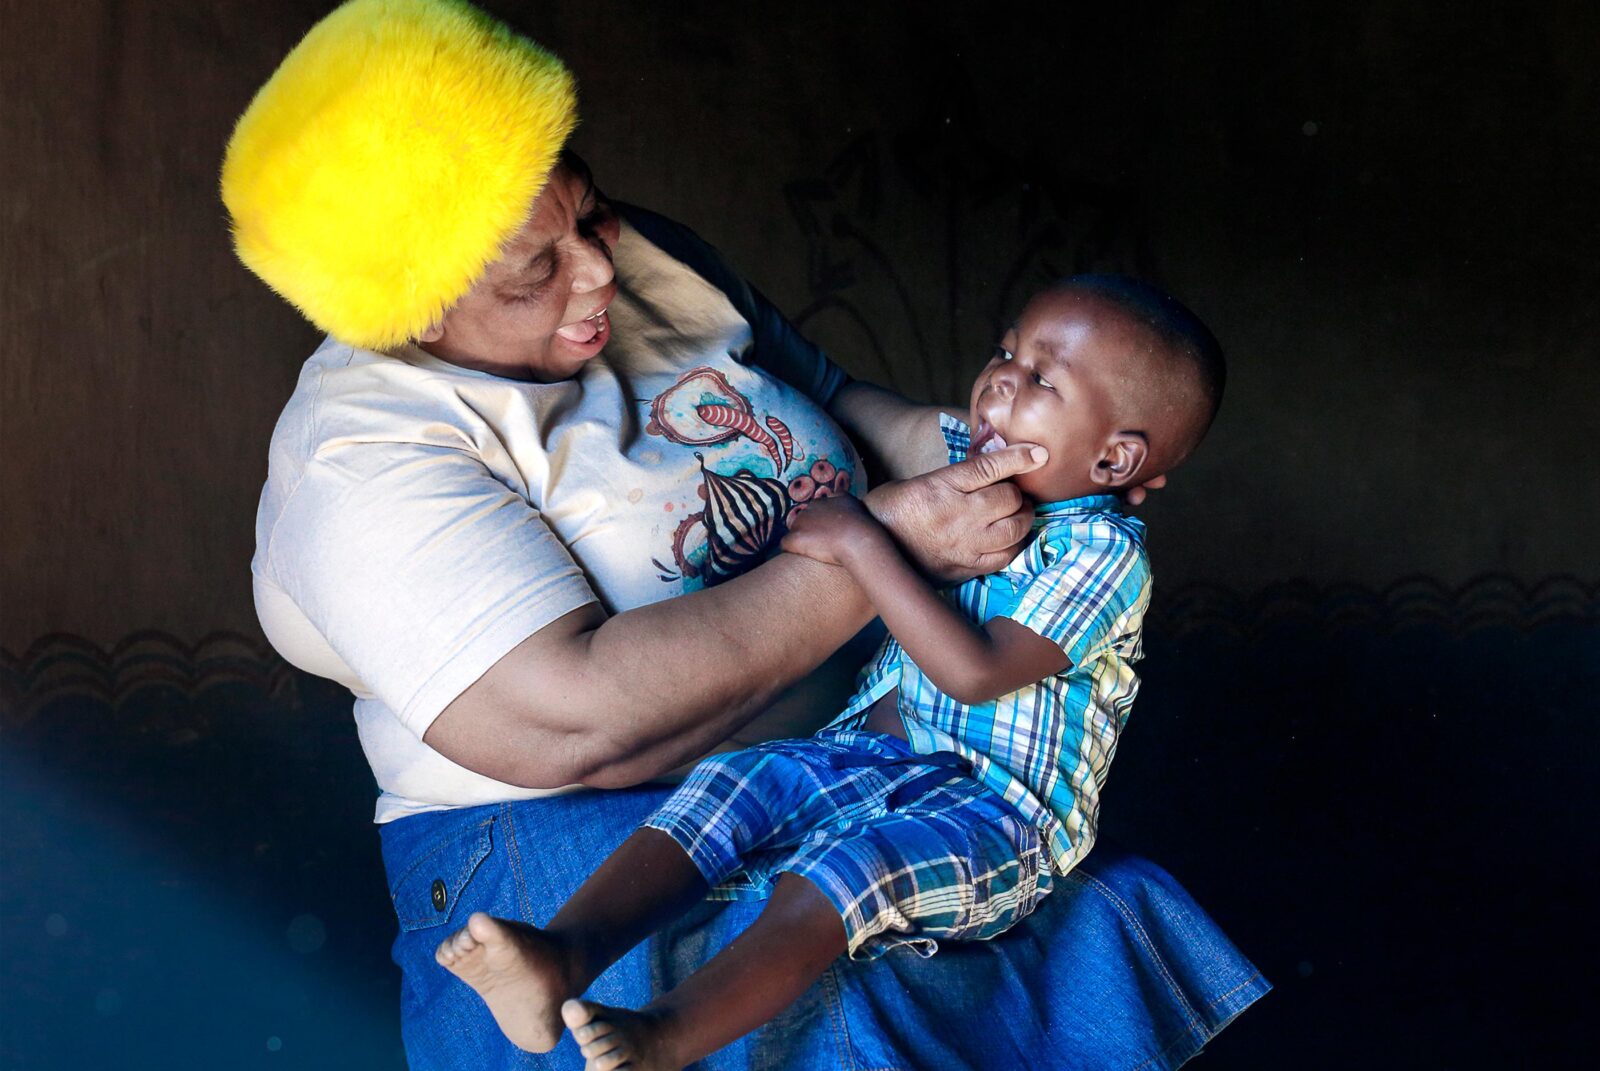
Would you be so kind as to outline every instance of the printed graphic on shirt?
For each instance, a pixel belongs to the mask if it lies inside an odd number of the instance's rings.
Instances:
[[[825,458],[798,457],[795,439],[786,424],[774,416],[756,413],[748,397],[733,387],[724,374],[703,365],[684,373],[672,386],[652,399],[646,432],[680,445],[713,446],[748,440],[759,452],[740,451],[711,468],[701,450],[695,452],[703,476],[698,492],[705,507],[683,518],[671,539],[672,566],[652,557],[661,580],[668,583],[697,578],[709,587],[742,573],[775,551],[795,511],[814,499],[848,493],[852,475]],[[753,465],[757,460],[771,467],[771,476],[759,474]]]

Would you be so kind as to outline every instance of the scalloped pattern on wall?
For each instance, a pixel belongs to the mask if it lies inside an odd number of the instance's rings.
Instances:
[[[1254,639],[1285,627],[1331,634],[1432,628],[1455,636],[1493,627],[1528,631],[1557,621],[1600,624],[1600,584],[1560,575],[1529,584],[1505,575],[1489,574],[1455,588],[1426,577],[1406,578],[1382,588],[1347,585],[1320,586],[1305,582],[1274,585],[1249,594],[1209,585],[1187,586],[1157,597],[1150,619],[1150,631],[1158,636]],[[166,632],[144,630],[128,635],[108,650],[80,636],[56,632],[37,639],[20,657],[0,647],[0,730],[17,729],[50,704],[70,697],[100,703],[120,712],[137,693],[156,688],[190,699],[222,685],[243,685],[273,700],[296,703],[299,674],[260,640],[235,632],[212,632],[191,645]]]
[[[67,633],[50,633],[33,642],[20,657],[0,647],[0,729],[12,730],[32,719],[44,706],[65,698],[88,698],[120,711],[135,694],[154,687],[171,691],[188,700],[220,685],[243,684],[277,700],[291,698],[297,672],[260,640],[235,632],[213,631],[191,645],[162,630],[142,630],[124,637],[108,650],[83,637]]]

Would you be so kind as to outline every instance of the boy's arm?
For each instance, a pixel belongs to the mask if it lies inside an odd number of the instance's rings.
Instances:
[[[1013,620],[997,617],[979,626],[938,596],[933,587],[905,559],[887,531],[852,498],[842,497],[813,502],[797,515],[783,544],[784,549],[844,567],[866,595],[894,637],[939,689],[964,704],[980,704],[1061,671],[1070,663],[1062,647]]]

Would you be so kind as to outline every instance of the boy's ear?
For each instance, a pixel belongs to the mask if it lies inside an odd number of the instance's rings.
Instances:
[[[425,330],[418,335],[416,341],[426,343],[437,342],[443,336],[443,319],[442,317],[428,326]]]
[[[1107,490],[1114,490],[1131,485],[1142,469],[1148,458],[1148,444],[1144,435],[1138,432],[1118,432],[1110,438],[1102,455],[1091,469],[1090,476],[1094,483]]]

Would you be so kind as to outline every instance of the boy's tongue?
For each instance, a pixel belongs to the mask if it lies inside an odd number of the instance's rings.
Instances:
[[[985,425],[980,431],[980,440],[977,452],[981,454],[993,452],[1004,449],[1008,445],[1005,439],[997,432]]]
[[[559,327],[556,332],[561,338],[578,343],[586,343],[592,341],[600,331],[598,317],[583,320],[576,323]]]

